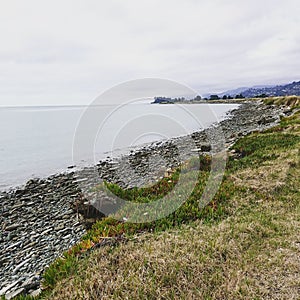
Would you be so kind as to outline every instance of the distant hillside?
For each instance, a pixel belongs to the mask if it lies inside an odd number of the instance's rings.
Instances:
[[[262,95],[269,96],[280,96],[295,95],[300,96],[300,81],[298,82],[294,82],[289,84],[270,87],[255,88],[251,88],[243,91],[242,94],[247,98],[255,97],[258,96]]]
[[[225,95],[229,96],[227,95],[231,96],[235,96],[235,95],[243,93],[244,91],[249,89],[249,87],[241,87],[239,88],[238,88],[231,90],[226,91],[222,93],[217,93],[219,94],[217,95],[221,97]]]
[[[291,83],[283,85],[279,85],[271,87],[255,88],[251,88],[247,90],[243,91],[243,95],[247,98],[249,98],[261,95],[272,96],[286,96],[293,95],[300,96],[300,81],[296,82],[295,80],[293,83]]]
[[[250,89],[259,89],[272,88],[276,85],[255,85],[257,86],[247,87],[242,87],[231,90],[226,91],[222,93],[217,94],[221,97],[225,95],[229,95],[234,97],[234,96],[242,93],[243,95],[244,91],[246,91]]]
[[[237,94],[238,95],[242,94],[244,97],[249,98],[260,96],[286,96],[293,95],[300,96],[300,81],[298,82],[294,82],[289,84],[281,85],[259,85],[251,87],[252,88],[246,87],[242,87],[230,90],[220,93],[204,94],[203,97],[210,98],[210,95],[216,95],[220,97],[221,98],[224,96],[230,96],[234,98]]]

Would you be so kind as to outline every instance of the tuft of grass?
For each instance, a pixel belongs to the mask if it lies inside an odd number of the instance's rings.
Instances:
[[[275,105],[279,106],[281,105],[288,106],[292,108],[296,108],[300,106],[300,97],[298,96],[284,96],[280,97],[272,97],[264,98],[263,100],[266,105]]]

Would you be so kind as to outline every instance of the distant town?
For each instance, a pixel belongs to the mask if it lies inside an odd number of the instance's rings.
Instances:
[[[162,96],[155,97],[152,103],[163,104],[169,104],[187,102],[199,102],[219,100],[243,99],[248,98],[264,98],[274,96],[274,97],[279,96],[287,96],[291,95],[300,96],[300,81],[294,82],[284,85],[268,86],[247,88],[247,87],[234,90],[227,91],[223,93],[217,94],[212,94],[208,96],[204,97],[198,95],[192,99],[186,99],[183,97],[173,98]]]

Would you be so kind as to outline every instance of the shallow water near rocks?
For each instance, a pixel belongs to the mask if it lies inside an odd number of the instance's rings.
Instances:
[[[76,130],[80,124],[80,120],[87,108],[83,106],[74,106],[62,107],[28,107],[0,108],[0,190],[4,190],[10,187],[23,184],[29,179],[35,177],[44,177],[67,170],[67,167],[74,164],[73,157],[73,141]],[[98,118],[101,129],[95,139],[95,146],[92,156],[84,144],[76,150],[76,165],[82,166],[95,163],[109,156],[116,156],[128,152],[130,147],[191,133],[208,127],[213,123],[223,120],[229,111],[238,107],[238,104],[204,104],[182,105],[152,105],[148,102],[142,102],[114,108],[112,113],[108,119],[107,114],[113,108],[108,105],[95,107],[93,109]],[[161,132],[157,128],[164,128]],[[136,128],[140,129],[137,133]]]

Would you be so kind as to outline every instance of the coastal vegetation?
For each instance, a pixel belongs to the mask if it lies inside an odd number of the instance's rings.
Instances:
[[[193,173],[198,174],[198,181],[192,193],[180,208],[165,218],[149,223],[134,224],[118,221],[112,218],[105,218],[97,221],[81,241],[53,263],[45,272],[43,284],[44,290],[39,299],[217,299],[299,299],[300,271],[299,255],[300,251],[299,235],[300,225],[300,194],[299,189],[300,167],[300,110],[290,116],[282,118],[280,124],[263,132],[254,132],[240,139],[230,148],[227,166],[220,188],[210,203],[204,207],[199,207],[199,202],[209,174],[211,157],[207,155],[200,157],[200,171],[197,167],[199,157],[195,157],[188,162],[191,172],[184,172],[186,165],[174,171],[154,186],[140,189],[125,190],[115,184],[107,183],[108,188],[116,194],[130,201],[143,202],[152,202],[166,194],[172,189],[178,180],[179,173],[188,182]],[[275,97],[263,99],[267,105],[289,105],[291,109],[299,109],[299,97]],[[178,196],[184,195],[185,191],[183,186]],[[30,297],[21,297],[18,299],[30,299]]]

